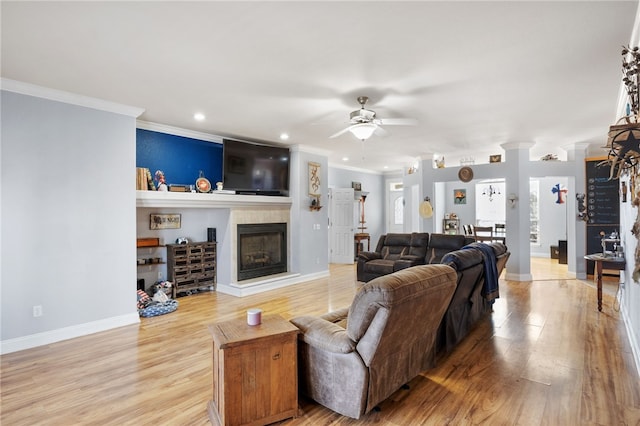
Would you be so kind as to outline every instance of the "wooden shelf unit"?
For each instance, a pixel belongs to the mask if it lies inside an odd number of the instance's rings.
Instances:
[[[215,290],[216,280],[217,259],[216,252],[216,242],[197,242],[186,244],[167,244],[167,270],[168,280],[173,282],[173,297],[176,298],[178,293],[194,290],[204,287],[213,287]]]

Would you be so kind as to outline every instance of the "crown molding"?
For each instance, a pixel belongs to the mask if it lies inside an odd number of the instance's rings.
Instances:
[[[223,138],[222,136],[181,128],[147,121],[137,120],[136,127],[145,130],[154,131],[167,134],[212,142],[222,144]]]
[[[141,108],[129,106],[108,101],[55,89],[45,87],[10,79],[1,78],[1,87],[2,90],[45,99],[84,107],[109,112],[128,116],[136,118],[142,114],[145,110]]]
[[[338,163],[331,163],[331,162],[327,165],[332,168],[342,169],[357,172],[370,174],[377,175],[382,175],[383,173],[376,171],[368,169],[361,168],[350,166],[345,165]]]

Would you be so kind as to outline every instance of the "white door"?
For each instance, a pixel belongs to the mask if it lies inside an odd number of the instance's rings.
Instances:
[[[354,260],[354,192],[353,188],[332,188],[329,190],[330,206],[330,216],[329,220],[330,224],[329,234],[330,242],[330,263],[352,264]]]
[[[404,213],[404,200],[403,185],[402,181],[395,181],[387,180],[387,226],[386,233],[403,233]]]

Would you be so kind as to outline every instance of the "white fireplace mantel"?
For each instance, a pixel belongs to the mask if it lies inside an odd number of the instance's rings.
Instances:
[[[197,193],[154,191],[138,191],[136,193],[136,207],[141,208],[147,208],[202,209],[224,209],[228,211],[227,221],[228,232],[218,233],[218,256],[217,266],[218,272],[217,291],[240,297],[306,281],[313,278],[289,271],[285,273],[267,276],[238,282],[236,258],[237,254],[237,245],[236,230],[238,224],[253,223],[278,223],[285,222],[290,226],[290,215],[292,204],[292,197],[253,195],[241,195],[225,193]],[[291,235],[288,231],[289,239],[287,254],[289,269],[292,263]]]
[[[253,195],[241,195],[225,193],[201,193],[179,192],[147,191],[142,191],[138,190],[136,193],[136,203],[137,207],[147,207],[160,208],[164,207],[191,208],[231,208],[254,207],[291,207],[292,201],[290,197]]]

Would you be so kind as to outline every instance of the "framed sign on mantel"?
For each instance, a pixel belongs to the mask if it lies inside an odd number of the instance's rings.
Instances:
[[[313,162],[308,162],[308,191],[309,195],[314,196],[321,196],[321,178],[320,180],[321,164]]]

